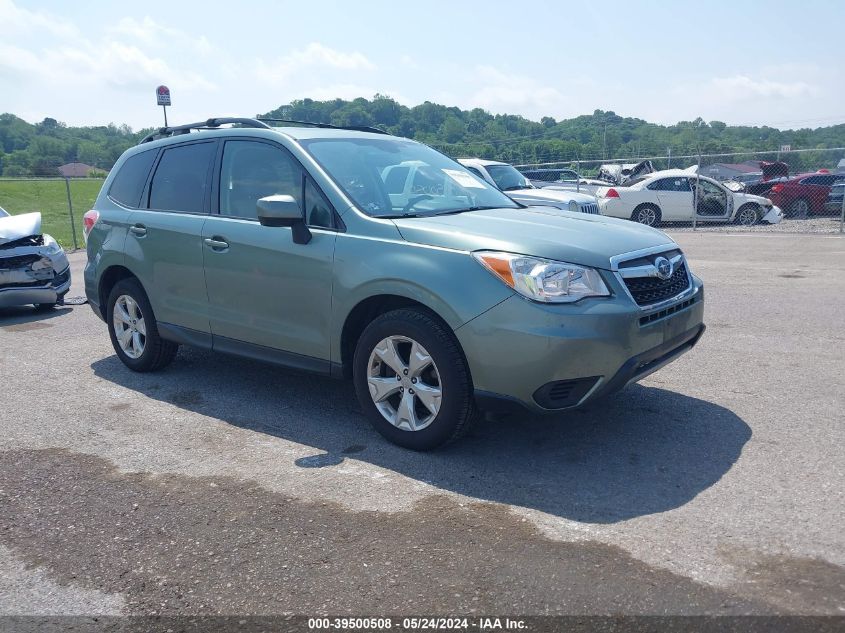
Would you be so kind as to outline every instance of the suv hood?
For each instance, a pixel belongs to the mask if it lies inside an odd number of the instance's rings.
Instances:
[[[541,203],[545,201],[567,205],[570,201],[574,200],[580,204],[596,203],[595,197],[587,194],[566,190],[551,190],[543,188],[525,188],[527,189],[512,190],[504,193],[509,196],[522,201]]]
[[[395,223],[404,239],[410,242],[432,246],[461,250],[496,250],[536,256],[599,268],[609,269],[611,256],[658,246],[676,247],[675,243],[663,232],[631,221],[593,215],[533,207],[524,209],[498,209],[429,217],[394,219]]]
[[[4,217],[0,217],[0,245],[28,237],[41,234],[41,212],[30,213]]]

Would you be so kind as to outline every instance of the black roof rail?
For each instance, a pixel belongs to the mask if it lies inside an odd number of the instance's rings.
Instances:
[[[218,117],[208,119],[205,121],[181,125],[177,126],[163,127],[143,138],[140,142],[141,144],[162,138],[189,133],[193,130],[201,130],[216,129],[225,124],[238,124],[245,127],[270,129],[269,125],[257,119],[240,117]]]
[[[386,135],[390,134],[382,129],[369,126],[342,126],[325,123],[304,121],[278,118],[262,118],[255,119],[260,122],[287,123],[315,127],[319,128],[348,130],[381,134]]]

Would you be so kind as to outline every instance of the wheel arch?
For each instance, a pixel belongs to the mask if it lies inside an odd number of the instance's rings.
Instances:
[[[660,222],[662,219],[662,210],[659,204],[655,202],[650,201],[646,201],[640,203],[635,206],[631,214],[630,219],[634,220],[634,217],[642,208],[647,207],[651,207],[655,209],[657,213],[657,217],[656,222]]]
[[[100,277],[98,288],[98,296],[104,317],[108,309],[107,302],[111,291],[118,282],[124,279],[131,278],[138,280],[138,277],[129,269],[125,265],[116,264],[107,268]]]
[[[763,215],[763,208],[761,204],[757,202],[753,201],[748,201],[743,203],[737,207],[733,214],[731,218],[732,221],[737,221],[742,211],[748,207],[752,207],[756,209],[758,215],[757,220],[759,222]]]
[[[441,323],[449,332],[454,331],[451,325],[435,310],[418,300],[405,295],[384,293],[370,296],[358,302],[345,317],[340,333],[340,373],[344,378],[352,378],[352,362],[357,344],[363,332],[371,322],[381,315],[391,311],[403,308],[413,308],[424,312]]]

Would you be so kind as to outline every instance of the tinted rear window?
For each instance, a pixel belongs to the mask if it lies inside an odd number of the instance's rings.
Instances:
[[[131,156],[124,162],[112,183],[108,193],[109,197],[123,205],[129,207],[137,208],[151,167],[156,156],[158,150],[149,150]]]
[[[156,169],[150,188],[149,209],[191,212],[203,212],[205,195],[208,184],[209,167],[216,150],[216,142],[207,142],[173,147],[166,149]]]

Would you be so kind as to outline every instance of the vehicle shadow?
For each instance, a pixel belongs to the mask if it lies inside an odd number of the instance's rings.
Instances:
[[[61,306],[49,309],[39,309],[32,306],[13,306],[15,307],[0,308],[0,328],[11,326],[40,322],[55,318],[71,312],[73,308]]]
[[[415,453],[389,444],[372,429],[358,407],[351,384],[207,352],[182,348],[175,363],[161,374],[139,374],[129,371],[114,355],[92,363],[96,376],[161,401],[247,429],[315,447],[315,455],[295,460],[303,468],[333,467],[347,459],[365,461],[429,484],[474,498],[531,508],[576,521],[592,523],[611,523],[680,507],[717,482],[737,460],[751,435],[750,427],[729,410],[709,402],[662,389],[635,385],[588,408],[550,417],[519,415],[481,422],[470,437],[433,453]]]

